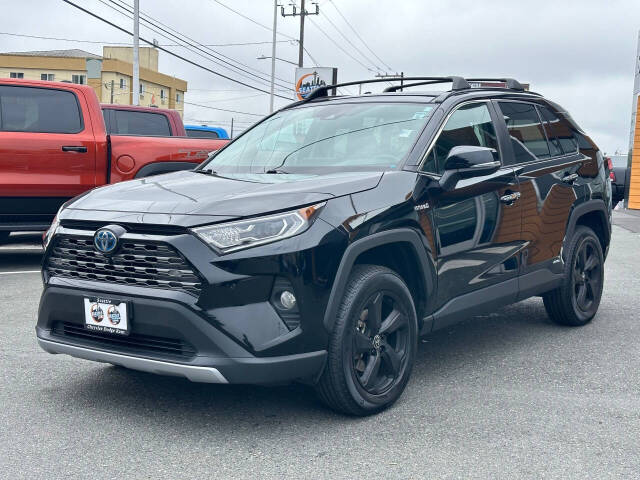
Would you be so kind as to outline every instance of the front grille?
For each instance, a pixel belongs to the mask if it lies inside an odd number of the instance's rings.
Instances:
[[[195,270],[179,252],[169,245],[157,242],[134,240],[121,240],[122,244],[116,255],[106,256],[95,250],[92,237],[69,236],[56,236],[44,268],[49,275],[68,278],[91,280],[119,284],[182,291],[195,296],[199,296],[201,289],[201,280]]]
[[[191,345],[183,340],[145,335],[133,333],[127,336],[117,336],[94,332],[90,330],[86,330],[82,325],[66,322],[55,322],[52,333],[56,336],[71,338],[85,342],[88,341],[94,345],[98,344],[103,347],[110,347],[115,348],[122,347],[134,350],[143,353],[170,355],[186,358],[190,358],[196,355],[196,349]]]

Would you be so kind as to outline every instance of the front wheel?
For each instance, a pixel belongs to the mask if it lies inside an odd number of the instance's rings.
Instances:
[[[317,387],[320,398],[330,407],[343,413],[362,416],[376,413],[392,405],[402,393],[408,381],[414,362],[417,346],[417,319],[411,294],[403,280],[393,271],[384,267],[358,264],[351,273],[330,339],[327,363]]]
[[[572,326],[581,326],[590,322],[597,312],[600,302],[602,293],[604,276],[604,257],[599,239],[591,229],[585,226],[578,226],[569,244],[568,249],[565,277],[561,286],[544,295],[543,299],[546,310],[551,319],[558,324]]]

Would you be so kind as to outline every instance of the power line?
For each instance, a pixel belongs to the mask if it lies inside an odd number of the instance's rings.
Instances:
[[[380,63],[390,71],[394,70],[387,64],[370,48],[368,43],[364,41],[360,35],[352,25],[346,18],[342,13],[338,7],[332,0],[328,0],[334,7],[340,16],[362,43]]]
[[[148,21],[151,20],[157,23],[158,25],[154,25],[174,37],[190,45],[190,43],[165,30],[158,26],[160,25],[167,28],[176,34],[189,40],[196,43],[197,45],[204,46],[204,45],[193,38],[186,35],[180,32],[168,25],[151,16],[145,12],[141,12],[148,18],[144,21],[153,25],[153,23]],[[267,73],[243,63],[220,52],[218,52],[210,48],[206,49],[230,61],[249,69],[264,75],[268,75]],[[124,5],[129,8],[129,13],[132,13],[131,8],[127,3],[122,0],[109,0],[114,4],[116,3]],[[212,55],[215,58],[225,63],[229,63]],[[280,80],[288,83],[288,80],[278,78]]]
[[[324,18],[355,50],[357,52],[372,66],[373,66],[379,73],[382,69],[376,65],[374,61],[373,61],[368,57],[348,38],[335,24],[325,13]]]
[[[1,35],[48,40],[59,41],[94,44],[113,45],[129,45],[129,42],[115,42],[107,41],[87,40],[52,37],[6,32],[0,32]],[[271,41],[262,41],[258,42],[247,42],[233,43],[211,44],[203,44],[204,46],[211,47],[219,47],[242,46],[256,45],[271,44]],[[184,45],[175,43],[162,43],[161,46],[183,47],[188,48]],[[292,43],[288,40],[277,40],[276,43]]]
[[[255,20],[228,6],[222,2],[218,0],[211,0],[226,9],[255,24],[271,32],[272,32],[272,28],[261,23]],[[298,41],[293,37],[288,35],[280,32],[276,33],[291,40]]]
[[[222,78],[241,85],[251,89],[265,93],[271,93],[260,88],[246,83],[215,71],[209,68],[199,64],[164,47],[156,45],[156,48],[184,61],[190,64]],[[61,0],[64,2],[103,22],[129,35],[133,36],[133,33],[106,19],[76,4],[69,0]],[[155,45],[151,42],[141,37],[139,39],[150,45]],[[275,95],[281,98],[289,100],[288,98],[281,95]]]
[[[189,102],[184,101],[183,103],[194,106],[205,108],[222,111],[240,114],[261,117],[263,117],[267,114],[261,114],[245,112],[234,110],[215,107],[213,107],[206,105]]]
[[[316,23],[313,19],[309,18],[309,21],[328,39],[339,49],[348,56],[367,70],[375,73],[375,70],[373,70],[359,60],[346,50],[339,44],[328,34]]]
[[[256,79],[265,85],[269,80],[259,76],[212,54],[185,40],[178,35],[183,36],[188,39],[198,43],[198,42],[178,32],[170,27],[159,22],[161,24],[177,33],[177,35],[170,32],[148,19],[156,20],[146,14],[140,17],[143,21],[157,28],[148,27],[150,30],[170,40],[173,39],[162,33],[165,32],[172,37],[193,47],[216,60],[212,60],[199,53],[192,50],[185,46],[189,51],[218,65],[228,69],[228,67],[219,63],[221,62],[240,71],[235,73],[243,77],[256,81]],[[101,3],[130,19],[134,18],[119,10],[115,7],[105,2],[105,0],[97,0]],[[127,4],[123,2],[123,6],[113,0],[108,1],[131,14],[134,13]],[[265,75],[265,73],[236,61],[211,49],[207,49],[213,52],[246,67]],[[285,85],[279,84],[277,85],[283,88],[287,88]],[[287,80],[280,79],[282,82]]]

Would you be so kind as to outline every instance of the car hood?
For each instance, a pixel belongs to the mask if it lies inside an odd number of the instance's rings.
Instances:
[[[289,209],[371,189],[379,183],[384,172],[348,172],[323,175],[269,174],[250,174],[227,176],[208,175],[191,171],[183,171],[124,182],[96,189],[72,202],[68,208],[66,218],[88,218],[83,212],[91,211],[93,217],[112,218],[133,218],[146,223],[143,218],[163,218],[162,223],[194,224],[219,221]],[[183,216],[193,216],[189,221],[173,221]],[[104,211],[104,216],[95,214]]]

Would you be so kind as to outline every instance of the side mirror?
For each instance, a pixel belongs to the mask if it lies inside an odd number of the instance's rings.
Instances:
[[[451,149],[445,161],[444,168],[444,172],[439,182],[440,187],[444,190],[449,190],[453,189],[459,180],[464,179],[489,175],[499,170],[501,165],[497,159],[497,153],[495,149],[473,146],[456,146]]]

